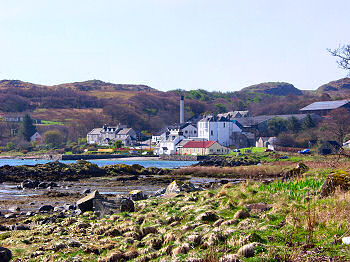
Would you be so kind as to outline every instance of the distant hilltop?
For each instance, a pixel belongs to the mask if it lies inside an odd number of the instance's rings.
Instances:
[[[292,85],[293,84],[282,82],[269,82],[265,83],[262,83],[255,85],[250,86],[242,89],[241,92],[257,92],[266,94],[271,95],[283,96],[290,95],[295,95],[299,96],[303,94],[303,92]]]
[[[338,80],[332,81],[319,87],[317,90],[317,92],[325,92],[344,91],[350,91],[350,78],[343,78]]]
[[[36,87],[59,88],[69,88],[73,90],[80,91],[92,91],[96,90],[101,91],[139,91],[156,92],[157,90],[146,85],[128,84],[116,84],[100,81],[102,80],[91,80],[80,82],[66,83],[57,85],[49,86],[42,85],[25,82],[18,80],[0,80],[0,88],[31,88]]]

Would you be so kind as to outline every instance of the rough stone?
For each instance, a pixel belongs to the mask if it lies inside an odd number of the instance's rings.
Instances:
[[[170,194],[184,192],[190,192],[203,190],[200,188],[198,188],[194,186],[195,185],[190,182],[184,182],[176,180],[175,180],[171,183],[170,183],[166,189],[165,195],[166,194]]]
[[[244,210],[239,210],[235,213],[234,218],[235,219],[242,219],[246,218],[250,216],[249,212]]]
[[[11,260],[12,258],[12,253],[9,249],[2,247],[0,247],[0,261],[3,262],[7,262]]]
[[[139,190],[132,190],[134,191],[130,191],[129,194],[130,198],[134,201],[144,200],[148,198],[147,197],[144,193],[143,191]]]
[[[196,217],[195,221],[200,221],[213,222],[219,219],[219,216],[215,213],[212,211],[204,211],[206,212],[202,213]]]
[[[247,258],[249,257],[253,257],[255,254],[254,248],[258,246],[259,244],[255,242],[253,243],[247,244],[243,246],[238,250],[237,254],[241,256],[243,256]]]
[[[19,212],[20,211],[20,207],[16,206],[12,206],[7,209],[11,212]]]
[[[45,213],[54,211],[54,207],[51,205],[44,205],[40,207],[39,210],[40,213]]]
[[[116,262],[123,261],[125,258],[124,252],[123,254],[121,251],[118,251],[112,254],[107,258],[107,262]]]
[[[238,262],[240,261],[237,255],[235,254],[228,254],[218,260],[221,262]]]

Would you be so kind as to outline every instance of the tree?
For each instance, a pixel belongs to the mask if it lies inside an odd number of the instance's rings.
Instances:
[[[307,115],[303,122],[302,127],[302,128],[306,130],[311,128],[315,127],[315,124],[312,119],[310,114],[307,114]]]
[[[299,132],[301,128],[301,125],[299,121],[296,117],[293,116],[291,117],[287,120],[287,126],[288,130],[293,131],[295,133]]]
[[[350,73],[350,44],[346,45],[340,46],[339,47],[333,50],[331,49],[327,49],[330,54],[338,58],[337,63],[342,69],[349,70],[349,75]]]
[[[325,121],[325,128],[330,132],[331,136],[332,137],[341,145],[343,144],[345,136],[350,132],[350,115],[349,111],[344,108],[339,108],[334,110],[329,114],[329,118]]]
[[[44,143],[53,147],[57,147],[61,145],[63,141],[63,137],[60,131],[58,130],[50,130],[46,132],[45,132],[43,136],[44,136],[44,140],[43,138]]]
[[[33,124],[33,120],[31,118],[28,114],[26,114],[23,119],[22,128],[22,134],[24,137],[26,141],[30,141],[30,137],[36,133],[36,128]]]
[[[114,142],[114,147],[118,149],[122,147],[123,145],[122,141],[120,140],[118,140]]]
[[[277,117],[273,117],[275,118],[269,119],[267,125],[269,130],[272,134],[273,135],[277,136],[278,135],[282,132],[287,130],[287,120]]]

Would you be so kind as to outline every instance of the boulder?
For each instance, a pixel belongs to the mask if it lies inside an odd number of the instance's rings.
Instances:
[[[269,210],[272,209],[272,206],[262,202],[260,203],[247,204],[244,206],[247,210],[251,211],[260,212],[264,212]]]
[[[166,190],[166,188],[164,188],[157,190],[154,194],[154,196],[158,197],[156,196],[160,196],[164,194],[165,194]]]
[[[243,246],[238,250],[237,254],[241,256],[243,256],[247,258],[252,257],[255,255],[255,250],[254,250],[259,244],[255,242],[253,243],[247,244]]]
[[[238,262],[240,261],[237,255],[235,254],[228,254],[226,255],[219,260],[221,262]]]
[[[10,261],[12,257],[12,253],[9,249],[2,247],[0,247],[0,262],[6,262]]]
[[[309,167],[304,164],[305,163],[300,162],[296,167],[289,170],[285,172],[282,176],[282,180],[285,181],[291,179],[291,178],[301,176],[301,175],[309,170]]]
[[[203,189],[199,188],[198,188],[194,186],[195,185],[190,182],[183,182],[181,181],[175,180],[171,183],[170,183],[166,189],[165,194],[170,194],[174,193],[187,192],[199,191]]]
[[[83,213],[87,211],[93,211],[97,213],[101,218],[105,215],[111,215],[115,213],[126,212],[133,212],[135,209],[134,203],[131,199],[124,197],[120,197],[115,200],[109,200],[105,198],[96,190],[83,198],[77,201],[76,204],[79,209]]]
[[[134,191],[130,191],[129,194],[130,198],[134,201],[144,200],[148,198],[147,197],[143,192],[144,191],[138,190],[132,190]]]
[[[337,171],[331,173],[324,182],[320,190],[320,196],[322,197],[326,197],[330,195],[334,192],[336,188],[338,188],[344,191],[346,191],[350,190],[350,174],[345,171],[341,170],[337,170]]]
[[[195,220],[198,221],[213,222],[219,219],[219,216],[217,214],[212,211],[205,211],[205,212],[200,214],[200,215],[197,216]]]
[[[249,212],[244,210],[239,210],[235,213],[234,218],[235,219],[242,219],[246,218],[250,216]]]
[[[39,208],[39,212],[42,213],[52,212],[54,209],[55,208],[51,205],[44,205]]]
[[[86,196],[80,199],[76,202],[76,205],[81,211],[83,213],[87,211],[94,211],[93,204],[94,200],[99,200],[104,198],[99,194],[100,193],[96,190]]]
[[[36,188],[39,184],[39,182],[37,181],[33,181],[28,179],[28,180],[23,181],[19,187],[22,189],[32,189]]]
[[[12,206],[7,209],[11,212],[19,212],[20,211],[20,207],[16,206]]]
[[[5,215],[4,218],[8,219],[9,218],[15,218],[18,216],[14,213],[9,213]]]

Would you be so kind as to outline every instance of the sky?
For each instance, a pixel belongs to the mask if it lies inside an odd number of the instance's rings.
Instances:
[[[348,13],[350,9],[350,1],[346,0],[202,0],[52,0],[0,0],[0,79],[16,79],[37,84],[50,85],[96,79],[119,84],[144,84],[163,91],[178,89],[203,89],[211,91],[237,91],[247,86],[264,82],[289,82],[299,89],[308,90],[316,89],[321,85],[345,77],[347,72],[339,68],[334,57],[327,52],[327,48],[333,49],[345,44],[350,44],[350,19]]]

